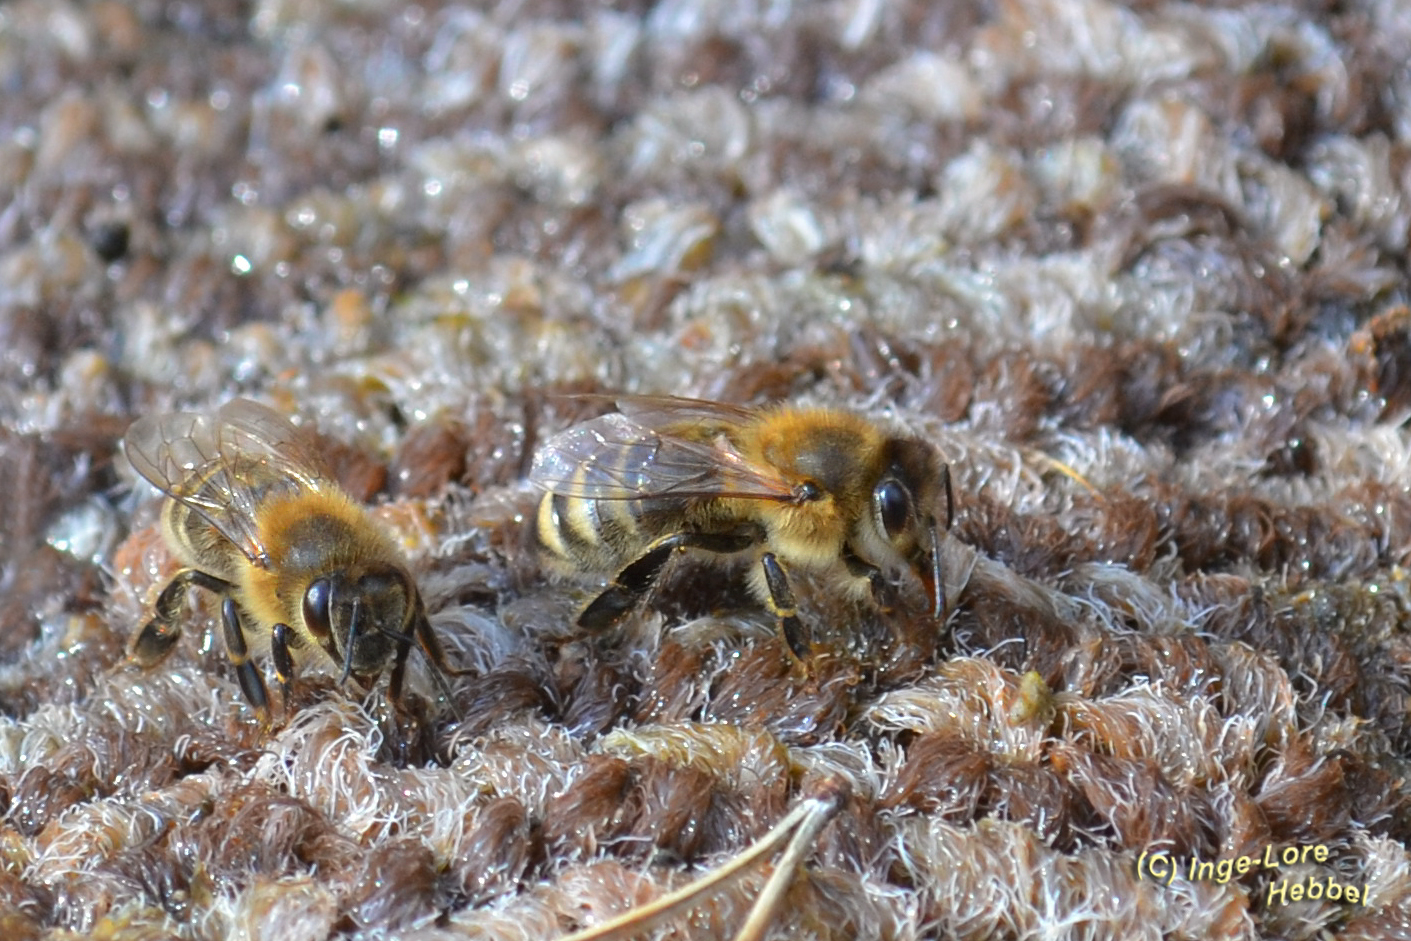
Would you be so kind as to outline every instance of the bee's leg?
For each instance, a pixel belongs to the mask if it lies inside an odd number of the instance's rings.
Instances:
[[[445,698],[458,718],[463,721],[464,717],[456,703],[446,677],[472,675],[475,671],[471,667],[462,668],[452,667],[448,662],[443,648],[431,627],[428,619],[424,615],[418,619],[413,631],[420,646],[432,668],[430,672],[440,692]]]
[[[850,556],[846,560],[850,574],[867,579],[873,599],[883,613],[890,613],[901,603],[898,594],[898,584],[885,576],[881,569],[858,560]],[[930,540],[931,579],[936,595],[933,606],[933,617],[939,618],[946,609],[946,598],[942,572],[940,538],[933,519],[929,524]]]
[[[887,579],[879,568],[860,559],[849,549],[845,548],[843,560],[850,575],[856,578],[867,580],[872,595],[879,608],[884,612],[890,611],[896,605],[896,587]]]
[[[435,736],[431,727],[431,713],[428,702],[419,696],[404,697],[406,670],[411,648],[411,636],[405,634],[406,639],[397,641],[387,692],[387,705],[391,708],[377,721],[384,735],[383,748],[379,750],[379,757],[403,765],[423,762],[436,753]],[[445,680],[439,673],[433,670],[449,700],[449,690],[445,689]],[[458,718],[463,718],[453,702],[452,707]]]
[[[609,627],[630,610],[652,586],[665,564],[674,552],[690,548],[721,554],[733,554],[744,550],[757,543],[757,537],[747,533],[712,533],[682,532],[663,537],[655,542],[639,557],[620,571],[612,584],[595,598],[578,617],[578,624],[592,631]]]
[[[944,462],[941,466],[941,478],[946,498],[946,507],[947,511],[945,528],[948,532],[952,528],[954,517],[954,499],[949,464]]]
[[[866,574],[873,599],[882,613],[891,613],[897,604],[897,586],[885,577],[881,570],[870,566],[870,570]]]
[[[262,724],[269,720],[268,696],[264,682],[258,670],[249,657],[238,608],[233,599],[227,596],[222,605],[222,621],[228,657],[236,668],[238,681],[245,697],[255,709]]]
[[[801,662],[807,662],[812,652],[801,621],[797,616],[796,600],[784,570],[773,553],[767,552],[760,557],[769,593],[768,606],[777,619],[780,630],[794,656]]]
[[[291,651],[292,647],[297,646],[297,639],[289,625],[281,622],[273,627],[271,641],[271,652],[276,678],[280,685],[285,713],[289,714],[291,690],[296,668]]]
[[[141,628],[132,645],[132,657],[143,666],[151,666],[165,657],[182,635],[179,623],[183,611],[187,590],[193,585],[220,594],[227,594],[232,588],[230,583],[193,568],[188,568],[177,573],[160,593],[154,606],[154,617]]]
[[[389,678],[388,697],[394,703],[401,703],[403,691],[405,679],[406,665],[410,649],[410,638],[404,637],[398,640],[391,673]]]
[[[424,614],[417,621],[412,631],[430,666],[430,674],[440,694],[449,705],[457,720],[464,721],[464,714],[456,702],[447,676],[458,676],[473,675],[476,671],[472,667],[459,668],[449,665],[444,650]],[[394,663],[389,692],[394,701],[399,699],[407,652],[410,644],[403,646],[399,645],[397,659]]]

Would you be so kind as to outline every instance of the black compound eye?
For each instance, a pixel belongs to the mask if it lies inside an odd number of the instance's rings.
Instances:
[[[328,579],[321,578],[311,582],[304,594],[302,610],[305,625],[316,638],[327,638],[331,633],[330,609],[331,603],[331,585]]]
[[[906,529],[911,516],[912,503],[910,494],[902,484],[893,479],[887,479],[880,483],[874,492],[874,498],[879,518],[888,536],[895,537]]]

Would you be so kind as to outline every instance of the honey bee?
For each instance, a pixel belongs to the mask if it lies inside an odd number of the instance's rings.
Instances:
[[[184,566],[156,598],[154,616],[136,635],[131,651],[136,662],[148,666],[162,659],[180,637],[179,621],[188,588],[194,585],[222,596],[222,634],[243,694],[264,720],[268,717],[268,694],[260,672],[250,659],[246,632],[251,625],[268,634],[271,659],[287,705],[297,659],[320,661],[367,688],[391,661],[390,697],[400,701],[409,647],[415,639],[427,656],[440,689],[450,699],[444,674],[463,674],[447,664],[401,550],[365,510],[334,481],[310,443],[285,417],[256,402],[237,398],[211,414],[179,413],[138,419],[125,434],[124,451],[133,468],[166,495],[161,516],[165,540]]]
[[[924,585],[935,618],[945,610],[936,507],[944,492],[947,529],[954,514],[949,469],[922,439],[891,434],[867,418],[849,412],[777,405],[753,409],[676,397],[625,397],[617,401],[619,410],[574,426],[551,438],[535,456],[529,479],[543,490],[533,532],[549,565],[570,572],[612,575],[612,582],[577,616],[579,626],[599,630],[619,620],[648,591],[673,553],[692,549],[720,555],[751,555],[750,590],[774,616],[789,648],[802,662],[810,650],[787,572],[791,569],[816,572],[853,595],[870,594],[884,608],[892,606],[903,583]]]

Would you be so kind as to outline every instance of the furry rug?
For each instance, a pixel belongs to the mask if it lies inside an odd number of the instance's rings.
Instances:
[[[24,938],[550,938],[601,923],[731,861],[801,802],[830,794],[837,804],[769,927],[776,938],[1378,938],[1411,934],[1411,577],[1411,311],[1404,305],[1411,202],[1411,13],[1399,2],[1114,5],[1096,0],[746,2],[405,4],[375,0],[18,0],[0,7],[0,536],[0,937]],[[942,549],[949,615],[849,601],[824,580],[796,580],[815,661],[800,671],[736,566],[688,554],[615,630],[589,634],[573,618],[597,586],[544,572],[527,536],[538,495],[524,480],[536,447],[604,406],[572,394],[620,392],[839,406],[934,443],[953,474],[957,513]],[[157,529],[157,494],[133,474],[117,444],[137,415],[214,408],[236,395],[257,398],[301,422],[343,482],[404,544],[456,676],[446,704],[413,657],[416,716],[310,670],[266,727],[245,703],[221,641],[216,599],[192,591],[180,643],[161,665],[139,668],[125,651],[176,564]],[[770,875],[765,863],[652,931],[667,937],[732,937]]]

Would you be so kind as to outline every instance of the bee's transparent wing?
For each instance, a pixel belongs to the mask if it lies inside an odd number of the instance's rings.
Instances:
[[[725,403],[675,396],[623,395],[615,398],[615,403],[621,412],[642,426],[658,430],[686,426],[724,430],[742,427],[758,420],[759,410]]]
[[[662,497],[692,498],[725,496],[779,500],[793,499],[792,489],[768,469],[751,466],[722,438],[701,442],[661,432],[621,413],[612,413],[578,424],[551,438],[535,455],[529,480],[547,491],[569,497],[595,499],[640,499]]]
[[[260,403],[246,399],[235,399],[220,408],[217,415],[221,451],[231,459],[257,460],[264,468],[267,476],[286,478],[302,489],[321,491],[333,483],[322,454],[315,447],[310,436],[279,413]]]
[[[319,457],[296,427],[274,410],[252,401],[237,398],[213,414],[181,413],[144,417],[133,423],[124,438],[124,452],[136,471],[164,493],[195,511],[252,561],[263,564],[268,557],[255,521],[258,506],[273,496],[325,489],[330,482]]]

